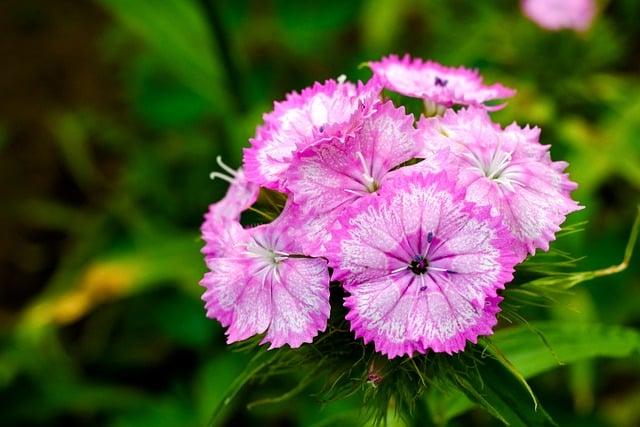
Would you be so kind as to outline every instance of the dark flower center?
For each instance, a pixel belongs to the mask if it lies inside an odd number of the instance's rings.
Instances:
[[[442,79],[439,77],[435,77],[435,85],[437,86],[444,87],[447,85],[448,81],[449,80],[443,79]]]
[[[412,260],[409,266],[410,269],[413,273],[418,275],[426,273],[428,269],[428,262],[425,257],[424,257],[420,255],[416,255]]]

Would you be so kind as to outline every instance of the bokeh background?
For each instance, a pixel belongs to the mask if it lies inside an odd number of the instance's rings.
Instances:
[[[198,282],[204,271],[197,229],[208,204],[224,194],[224,183],[207,179],[218,154],[234,167],[261,117],[283,94],[344,73],[351,79],[370,77],[360,63],[390,53],[410,53],[447,64],[478,67],[489,82],[501,81],[519,92],[494,118],[505,125],[513,120],[543,127],[542,142],[553,144],[552,157],[569,161],[571,177],[581,185],[574,196],[587,208],[570,218],[569,223],[587,222],[582,232],[560,239],[555,246],[581,258],[578,269],[604,268],[620,261],[640,196],[640,3],[636,0],[599,1],[599,13],[588,32],[547,32],[523,17],[517,1],[325,0],[321,1],[179,0],[4,0],[0,5],[0,293],[0,424],[10,426],[47,425],[74,426],[205,426],[224,391],[244,367],[250,355],[226,349],[222,327],[204,317]],[[640,357],[583,362],[559,368],[530,381],[545,408],[564,426],[640,426]],[[530,310],[536,319],[560,318],[570,322],[596,321],[640,328],[640,265],[637,255],[626,272],[584,284],[552,308]],[[290,389],[291,383],[274,381],[249,387],[228,407],[220,423],[228,425],[358,425],[358,399],[320,405],[309,390],[290,401],[246,410],[246,402]],[[497,422],[478,410],[455,420],[450,425],[493,425]]]

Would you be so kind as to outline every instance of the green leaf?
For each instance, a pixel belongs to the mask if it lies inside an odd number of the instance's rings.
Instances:
[[[243,375],[245,366],[249,359],[246,355],[233,352],[223,352],[207,362],[200,370],[197,375],[196,392],[196,406],[198,411],[199,425],[203,426],[207,424],[211,415],[211,407],[220,407],[225,397],[224,393],[236,380],[239,376]],[[214,424],[217,425],[223,424],[226,416],[228,416],[233,405],[227,405],[217,416]]]
[[[592,324],[561,322],[543,322],[525,326],[519,326],[498,331],[492,338],[493,344],[498,347],[526,379],[560,366],[596,357],[610,357],[623,358],[640,353],[640,332],[629,328]],[[429,396],[430,406],[440,409],[435,417],[445,421],[457,416],[472,408],[473,404],[460,393],[452,393],[439,402],[441,397],[432,392]]]
[[[489,356],[483,358],[478,349],[468,351],[455,362],[457,372],[450,377],[461,391],[472,401],[480,405],[506,425],[513,426],[551,426],[555,424],[548,414],[537,402],[524,378],[508,362],[503,356]]]
[[[236,376],[234,381],[228,386],[221,399],[217,399],[217,404],[210,418],[209,426],[213,426],[217,424],[224,411],[232,402],[235,397],[241,390],[244,386],[256,378],[258,374],[271,363],[280,353],[277,351],[269,351],[264,348],[260,348],[257,352],[247,364],[244,370]]]
[[[495,345],[500,348],[521,372],[527,378],[543,373],[562,364],[569,364],[577,361],[595,357],[628,357],[633,354],[640,352],[640,332],[629,328],[592,324],[561,322],[544,322],[532,324],[533,330],[525,326],[516,327],[498,331],[492,340]],[[548,348],[541,340],[540,335],[544,336],[549,346]]]
[[[196,93],[208,100],[212,111],[224,113],[229,102],[229,94],[225,88],[223,73],[218,54],[211,40],[209,30],[197,3],[192,1],[168,0],[164,1],[144,0],[131,1],[125,0],[99,0],[126,28],[141,39],[159,57],[164,61],[166,67],[171,71]]]

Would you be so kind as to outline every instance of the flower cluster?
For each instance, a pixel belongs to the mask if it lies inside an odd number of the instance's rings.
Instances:
[[[499,313],[500,291],[513,277],[514,266],[539,249],[546,250],[568,214],[581,208],[569,195],[576,186],[564,172],[567,163],[551,161],[549,147],[539,142],[540,129],[512,124],[504,128],[492,122],[485,103],[514,96],[513,90],[499,84],[486,85],[477,71],[404,57],[390,56],[369,64],[374,76],[366,83],[353,84],[343,77],[316,84],[275,104],[245,151],[243,168],[236,171],[220,165],[229,175],[218,172],[212,174],[231,183],[225,199],[211,205],[202,226],[203,252],[209,270],[202,280],[207,315],[225,325],[229,343],[262,334],[271,348],[287,345],[294,347],[310,342],[326,328],[330,312],[329,295],[330,284],[344,288],[346,316],[355,337],[374,344],[376,350],[390,358],[429,351],[455,353],[482,335],[491,334]],[[285,205],[275,220],[248,229],[240,224],[240,214],[258,201],[261,187],[284,194]],[[384,90],[424,99],[427,113],[417,118],[384,97]]]

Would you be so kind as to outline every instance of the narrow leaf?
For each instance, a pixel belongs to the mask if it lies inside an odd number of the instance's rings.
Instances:
[[[622,358],[640,354],[640,332],[629,328],[596,324],[557,322],[540,322],[501,330],[496,332],[491,341],[511,362],[526,379],[563,365],[598,357],[609,357]],[[473,403],[461,393],[452,393],[443,397],[433,393],[429,395],[429,404],[439,409],[438,417],[445,421],[449,420],[473,408]],[[545,337],[545,343],[540,337]]]
[[[506,425],[513,426],[551,426],[556,424],[541,406],[531,399],[532,392],[522,377],[516,374],[516,370],[508,366],[502,361],[492,356],[484,357],[478,349],[472,349],[459,358],[458,373],[452,377],[454,382],[469,399],[482,406]]]

